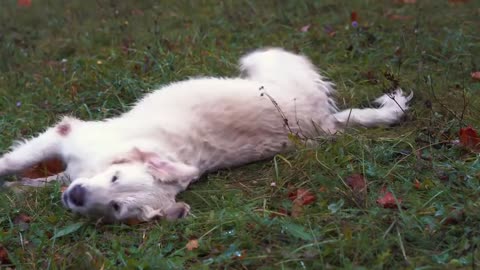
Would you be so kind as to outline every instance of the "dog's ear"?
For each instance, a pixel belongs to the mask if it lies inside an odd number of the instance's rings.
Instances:
[[[191,181],[197,179],[199,176],[199,170],[195,167],[181,162],[173,161],[164,158],[153,152],[149,152],[143,151],[137,148],[135,148],[122,157],[114,160],[113,164],[118,164],[132,162],[141,162],[147,165],[149,172],[158,180],[162,182],[177,182],[182,185],[185,189]]]

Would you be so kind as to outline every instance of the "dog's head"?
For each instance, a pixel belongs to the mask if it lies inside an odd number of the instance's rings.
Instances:
[[[198,170],[191,166],[163,158],[154,153],[144,152],[135,148],[130,152],[115,159],[101,172],[89,178],[81,178],[75,179],[63,194],[62,198],[63,204],[74,212],[108,221],[122,221],[132,219],[146,221],[156,218],[176,219],[186,216],[190,207],[184,203],[176,203],[175,198],[176,194],[185,189],[192,180],[198,176]]]

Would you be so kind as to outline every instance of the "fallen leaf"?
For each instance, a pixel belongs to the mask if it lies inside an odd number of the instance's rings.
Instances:
[[[1,245],[0,246],[0,265],[3,264],[11,264],[11,262],[9,258],[7,250]]]
[[[415,4],[416,2],[416,0],[396,0],[393,2],[397,3],[406,4]]]
[[[14,218],[14,223],[17,224],[22,223],[20,222],[26,223],[30,223],[32,220],[33,219],[29,216],[25,214],[22,213],[20,214]]]
[[[306,25],[300,28],[300,31],[303,32],[308,32],[309,29],[311,25],[309,24]]]
[[[358,22],[358,15],[356,11],[352,11],[351,13],[350,20],[351,18],[351,22]]]
[[[477,132],[473,127],[469,126],[468,127],[462,128],[460,129],[459,134],[459,140],[461,145],[469,149],[474,150],[479,150],[480,146],[480,139]]]
[[[21,176],[25,178],[35,179],[40,178],[42,178],[54,175],[64,171],[64,166],[63,162],[59,159],[48,159],[50,160],[43,161],[21,172]]]
[[[31,0],[17,0],[17,5],[20,7],[30,7],[31,5]]]
[[[364,192],[366,188],[366,182],[362,174],[354,174],[352,175],[347,177],[346,180],[347,185],[354,191],[352,192]]]
[[[303,210],[303,205],[295,203],[292,205],[291,216],[295,218],[302,216],[304,211]]]
[[[390,20],[396,20],[405,21],[413,19],[413,16],[405,15],[393,14],[391,14],[387,16]]]
[[[191,239],[191,241],[190,239],[186,245],[187,250],[191,251],[198,248],[199,246],[198,240],[196,239]]]
[[[461,222],[464,218],[464,211],[461,209],[454,209],[449,213],[448,217],[444,220],[443,225],[448,225],[457,224]]]
[[[379,79],[378,78],[372,70],[369,70],[366,72],[361,73],[362,76],[369,81],[369,83],[373,84],[377,84],[379,83]]]
[[[332,26],[328,25],[326,25],[325,27],[324,25],[324,30],[326,34],[327,34],[331,37],[334,37],[336,34],[336,32]]]
[[[415,179],[414,183],[414,187],[418,190],[420,190],[422,186],[420,182],[416,179]]]
[[[480,71],[476,71],[471,73],[471,78],[476,81],[480,81]]]
[[[293,203],[302,205],[306,205],[310,204],[314,202],[316,198],[315,197],[309,190],[301,188],[289,193],[288,196],[291,201],[293,201]]]
[[[399,205],[400,204],[402,203],[402,199],[398,197],[396,201],[395,198],[391,192],[386,190],[386,187],[383,187],[381,193],[381,197],[378,198],[376,202],[381,206],[384,208],[397,208],[397,200]]]
[[[76,84],[72,84],[70,88],[70,94],[72,99],[73,99],[77,96],[78,92],[78,86]]]
[[[139,9],[133,9],[132,11],[131,9],[131,14],[134,15],[139,16],[143,16],[144,14],[145,13],[141,10]]]
[[[125,223],[126,224],[131,226],[140,224],[142,222],[138,219],[134,218],[130,218],[126,220]]]
[[[60,188],[60,192],[63,193],[68,189],[68,186],[61,186]]]

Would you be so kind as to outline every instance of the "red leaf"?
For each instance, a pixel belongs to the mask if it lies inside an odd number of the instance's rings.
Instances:
[[[30,7],[31,5],[31,0],[17,0],[17,5],[20,7]]]
[[[288,194],[289,199],[293,201],[296,204],[302,205],[306,205],[310,204],[314,202],[316,198],[309,190],[300,188]]]
[[[19,224],[21,222],[26,223],[30,223],[32,220],[33,219],[29,216],[25,214],[22,213],[20,214],[16,217],[14,218],[14,222],[15,224]]]
[[[467,148],[471,149],[472,150],[479,150],[480,146],[479,148],[480,139],[478,136],[477,131],[470,126],[469,126],[465,128],[461,128],[459,132],[459,136],[460,144]]]
[[[476,81],[480,81],[480,71],[474,71],[476,72],[472,72],[471,75],[472,79]]]
[[[23,171],[22,170],[21,176],[25,178],[35,179],[38,178],[42,178],[60,173],[60,172],[64,171],[64,165],[62,161],[58,159],[51,159],[42,162],[38,164]]]
[[[464,219],[464,211],[461,209],[454,209],[449,213],[448,217],[444,220],[443,224],[445,225],[449,225],[458,224]]]
[[[11,264],[11,262],[9,258],[7,250],[1,245],[0,246],[0,265],[5,264]]]
[[[351,187],[354,192],[362,192],[365,190],[366,186],[366,182],[362,174],[354,174],[352,175],[347,177],[346,179],[346,183]]]
[[[381,197],[378,198],[376,202],[381,206],[384,208],[397,208],[397,204],[394,197],[392,193],[388,191],[387,192],[385,187],[383,187],[381,193]],[[397,198],[398,203],[400,204],[402,203],[402,199],[401,198]]]
[[[356,11],[352,11],[354,12],[351,12],[351,18],[350,16],[351,22],[357,21],[355,22],[358,22],[358,15]]]
[[[414,183],[414,187],[418,190],[420,190],[422,187],[421,183],[416,179],[415,179]]]

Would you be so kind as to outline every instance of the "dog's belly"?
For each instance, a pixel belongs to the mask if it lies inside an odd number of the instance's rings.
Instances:
[[[326,131],[332,131],[333,127],[328,99],[322,91],[310,91],[271,84],[263,84],[254,81],[238,79],[205,79],[182,82],[165,87],[153,93],[140,102],[122,120],[136,127],[135,136],[145,136],[157,140],[163,149],[185,163],[197,166],[201,171],[205,171],[234,166],[267,158],[287,150],[292,146],[288,137],[289,133],[312,137]]]
[[[184,146],[178,149],[179,158],[197,166],[203,171],[209,171],[236,166],[272,157],[276,154],[291,150],[293,143],[289,137],[290,133],[304,137],[311,138],[326,134],[321,130],[329,120],[329,115],[323,115],[315,98],[293,98],[279,96],[276,101],[277,105],[267,97],[260,95],[246,102],[238,102],[237,100],[228,98],[214,103],[204,102],[203,106],[194,109],[194,116]]]

